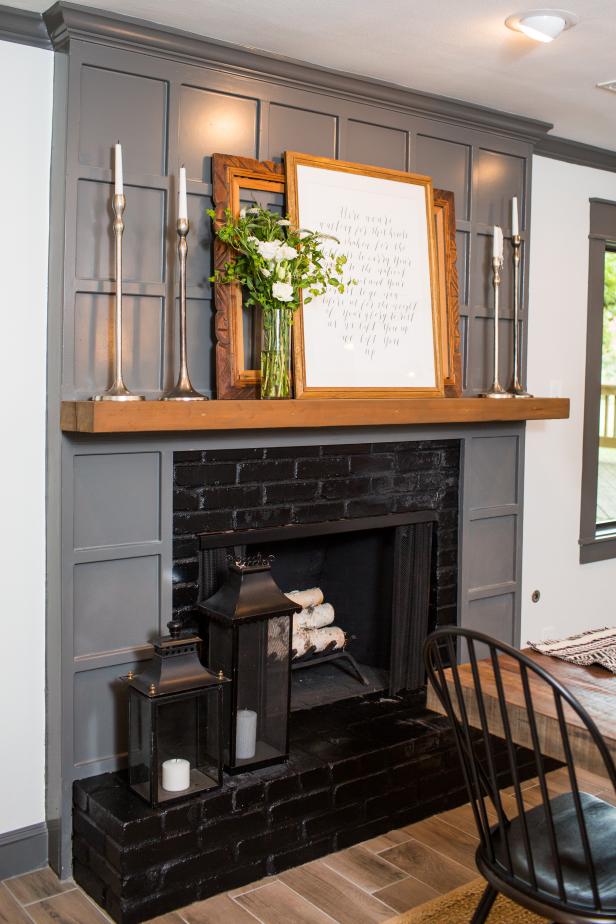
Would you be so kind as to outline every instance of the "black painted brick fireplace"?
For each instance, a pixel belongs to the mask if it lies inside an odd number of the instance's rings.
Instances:
[[[447,721],[425,709],[423,691],[393,697],[379,693],[348,698],[291,713],[289,763],[224,779],[223,789],[165,808],[151,809],[129,790],[123,774],[109,774],[74,783],[74,877],[119,923],[131,924],[302,863],[462,803],[466,799]],[[456,623],[460,446],[457,440],[180,452],[174,458],[174,610],[186,623],[198,621],[199,534],[363,518],[431,510],[435,515],[429,624]],[[523,768],[528,757],[521,752],[520,763]]]

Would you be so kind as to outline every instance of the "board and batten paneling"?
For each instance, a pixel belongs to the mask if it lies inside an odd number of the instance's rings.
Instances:
[[[52,864],[65,877],[71,870],[71,781],[124,765],[126,745],[122,676],[150,656],[149,638],[164,627],[171,614],[172,552],[172,467],[174,450],[446,437],[462,439],[459,599],[460,620],[517,641],[523,425],[418,427],[279,433],[274,431],[97,438],[59,436],[57,400],[89,397],[109,384],[110,315],[114,290],[111,198],[113,142],[122,140],[125,164],[125,378],[129,387],[155,398],[177,375],[176,176],[182,162],[187,166],[189,203],[188,322],[190,372],[196,388],[213,395],[214,355],[210,224],[204,212],[211,204],[211,154],[217,152],[278,160],[290,149],[430,174],[438,187],[455,191],[465,391],[474,395],[491,380],[491,293],[487,280],[491,223],[499,220],[507,232],[510,195],[520,198],[522,229],[528,228],[531,141],[525,138],[438,117],[336,90],[304,87],[295,82],[218,66],[198,66],[164,54],[144,54],[118,47],[115,40],[84,41],[73,37],[57,56],[55,98],[55,146],[52,189],[52,265],[49,330],[50,380],[50,490],[52,499],[49,522],[49,701],[48,810]],[[503,378],[511,335],[511,283],[506,277],[502,310]],[[475,539],[486,554],[471,555]],[[524,234],[524,284],[527,252]]]

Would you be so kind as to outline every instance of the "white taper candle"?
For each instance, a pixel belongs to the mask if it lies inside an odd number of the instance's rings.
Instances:
[[[492,256],[502,261],[503,257],[503,236],[501,228],[498,226],[494,226],[493,233],[493,241]]]
[[[256,751],[257,715],[256,711],[245,709],[240,709],[237,713],[236,744],[236,759],[250,759],[254,758]]]
[[[188,219],[187,197],[186,182],[186,171],[184,166],[180,167],[179,180],[179,192],[178,215],[178,219]]]
[[[114,191],[116,195],[123,195],[123,172],[122,149],[120,142],[118,141],[115,145],[114,174],[114,182],[115,184]]]
[[[517,197],[513,197],[511,204],[511,220],[512,236],[517,236],[519,233],[518,203]]]
[[[174,792],[184,791],[190,787],[190,764],[188,760],[179,758],[173,758],[162,762],[162,787],[165,791]]]

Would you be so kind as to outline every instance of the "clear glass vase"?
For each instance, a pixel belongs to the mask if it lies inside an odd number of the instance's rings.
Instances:
[[[287,399],[292,397],[291,388],[291,331],[293,316],[292,309],[263,307],[262,312],[262,345],[260,369],[261,373],[261,399]]]

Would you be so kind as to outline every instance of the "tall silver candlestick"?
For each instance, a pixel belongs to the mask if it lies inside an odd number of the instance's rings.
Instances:
[[[125,209],[126,200],[124,195],[115,193],[113,197],[113,207],[115,218],[113,225],[115,240],[115,269],[116,283],[114,329],[113,381],[108,390],[103,393],[94,396],[92,400],[109,401],[125,401],[144,400],[144,396],[133,393],[127,388],[123,380],[122,371],[122,240],[124,228],[123,214]]]
[[[513,396],[507,392],[500,383],[499,378],[499,295],[501,279],[500,273],[502,266],[502,258],[494,256],[492,259],[493,279],[494,301],[494,336],[493,341],[494,367],[493,382],[490,389],[481,396],[489,398],[510,398]]]
[[[513,285],[514,289],[513,350],[513,379],[509,391],[516,397],[533,397],[523,386],[520,381],[521,375],[521,359],[519,345],[519,319],[520,297],[520,276],[521,238],[519,234],[515,234],[511,239],[513,251]]]
[[[190,380],[187,363],[186,330],[186,272],[187,250],[187,235],[189,231],[189,222],[187,218],[179,218],[177,222],[179,266],[179,333],[180,367],[178,378],[176,385],[162,396],[162,400],[177,400],[181,401],[202,400],[208,400],[207,396],[203,395],[194,389]]]

